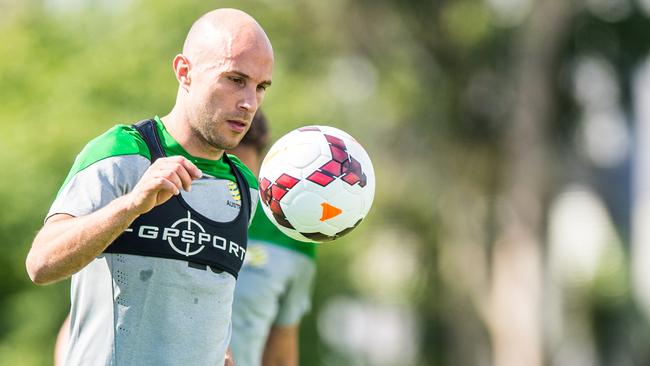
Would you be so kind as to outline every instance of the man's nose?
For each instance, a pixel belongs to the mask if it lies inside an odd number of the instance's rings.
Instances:
[[[256,112],[258,105],[257,93],[256,89],[251,91],[248,87],[239,103],[238,107],[249,112]]]

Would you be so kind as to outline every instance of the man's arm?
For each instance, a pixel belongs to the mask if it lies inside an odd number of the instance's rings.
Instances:
[[[262,364],[264,366],[298,366],[298,341],[299,325],[294,326],[273,326],[270,331],[264,351],[263,355]]]
[[[65,357],[69,340],[70,315],[68,315],[63,322],[58,332],[55,344],[54,357],[54,366],[64,366],[65,362]]]
[[[59,214],[51,216],[36,236],[26,260],[27,272],[34,283],[45,284],[66,278],[80,270],[101,253],[140,215],[163,203],[182,189],[189,190],[192,180],[201,177],[201,171],[188,160],[182,156],[157,159],[147,170],[131,192],[114,200],[104,207],[88,215],[76,217],[65,214]]]

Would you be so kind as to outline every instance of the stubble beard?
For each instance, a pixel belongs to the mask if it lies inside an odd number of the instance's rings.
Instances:
[[[192,126],[193,133],[198,139],[202,141],[203,145],[211,147],[220,150],[228,150],[232,149],[238,145],[238,141],[233,143],[218,133],[220,125],[226,122],[216,122],[216,125],[207,119],[203,119],[198,122],[196,126]]]

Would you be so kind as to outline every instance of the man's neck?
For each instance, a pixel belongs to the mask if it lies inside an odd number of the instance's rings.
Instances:
[[[187,117],[180,113],[179,113],[175,107],[168,115],[161,117],[161,119],[168,133],[192,156],[212,160],[220,160],[223,154],[223,149],[217,149],[210,145],[199,137],[195,135],[190,127]]]

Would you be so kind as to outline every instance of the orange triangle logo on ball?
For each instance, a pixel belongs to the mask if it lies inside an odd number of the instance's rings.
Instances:
[[[337,216],[342,213],[342,210],[325,202],[323,202],[322,204],[321,202],[322,210],[322,215],[320,219],[320,221],[325,221],[332,218]]]

